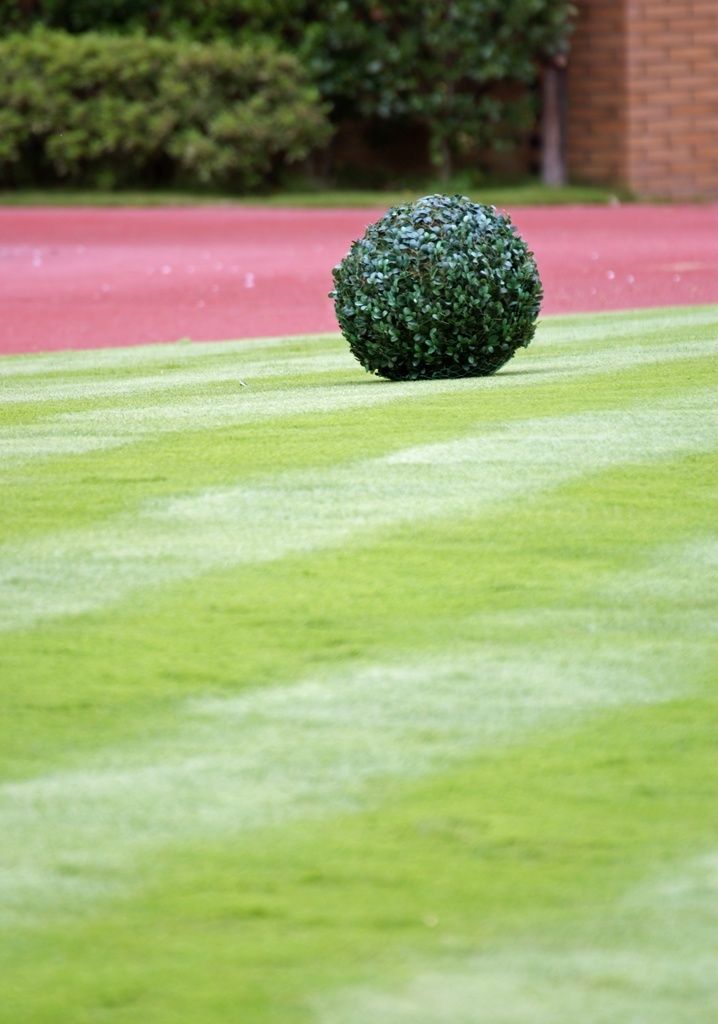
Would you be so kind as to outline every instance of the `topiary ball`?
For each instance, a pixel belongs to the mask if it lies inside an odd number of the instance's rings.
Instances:
[[[357,240],[333,272],[335,309],[339,325],[355,357],[368,371],[393,380],[434,379],[492,374],[532,340],[543,294],[535,260],[506,214],[462,196],[433,195],[390,209]]]

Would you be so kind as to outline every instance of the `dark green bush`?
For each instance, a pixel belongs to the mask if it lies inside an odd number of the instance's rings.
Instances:
[[[34,0],[0,0],[0,34],[7,34],[11,31],[27,31],[36,26],[65,30],[73,33],[98,32],[134,32],[138,30],[170,38],[183,37],[205,41],[221,37],[236,39],[245,34],[271,34],[277,38],[284,37],[300,28],[313,5],[313,0]]]
[[[535,260],[506,215],[461,196],[434,195],[391,209],[365,232],[333,272],[335,309],[339,323],[354,355],[367,370],[393,380],[490,375],[508,361],[519,347],[526,347],[532,340],[543,294]]]
[[[432,162],[444,181],[450,177],[456,158],[476,147],[505,148],[525,136],[535,122],[536,112],[531,88],[539,81],[541,60],[567,46],[574,4],[567,0],[350,0],[325,2],[323,15],[310,24],[301,54],[332,106],[353,121],[358,115],[373,121],[406,121],[420,126],[428,133]]]
[[[310,151],[326,142],[330,130],[315,87],[308,83],[296,60],[269,43],[236,48],[225,42],[208,44],[135,36],[76,35],[37,29],[28,35],[13,35],[0,40],[0,182],[44,185],[55,181],[111,187],[124,184],[197,183],[239,190],[254,187],[279,166],[303,159]]]

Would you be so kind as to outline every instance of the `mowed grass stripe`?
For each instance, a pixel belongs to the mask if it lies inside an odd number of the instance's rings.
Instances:
[[[112,380],[113,375],[124,373],[130,375],[157,370],[158,364],[165,372],[169,366],[177,368],[194,364],[205,364],[228,355],[255,358],[271,350],[280,366],[283,361],[306,353],[306,336],[290,337],[274,337],[194,343],[190,341],[133,346],[61,351],[15,355],[7,359],[2,373],[9,378],[18,378],[18,384],[22,387],[21,378],[35,377],[39,373],[46,377],[53,376],[59,381],[74,380],[78,373],[98,375],[96,379]],[[328,343],[335,347],[336,334],[311,335],[313,344]],[[700,319],[704,311],[714,307],[693,307]]]
[[[386,381],[366,377],[351,357],[341,339],[316,337],[298,340],[294,347],[302,346],[302,352],[278,355],[270,348],[258,359],[228,342],[226,348],[197,366],[195,361],[186,366],[182,358],[167,353],[164,368],[152,374],[139,374],[139,367],[128,368],[122,373],[90,372],[68,360],[68,372],[59,375],[43,373],[42,380],[19,378],[3,369],[3,406],[27,406],[26,415],[37,405],[36,416],[46,418],[57,406],[66,420],[68,409],[95,411],[99,407],[109,408],[124,403],[135,408],[146,395],[159,403],[165,398],[175,401],[185,396],[191,398],[201,391],[205,397],[222,394],[219,384],[247,399],[250,392],[237,392],[237,387],[269,379],[279,384],[291,381],[331,380],[340,371],[354,370],[366,383],[386,385]],[[539,327],[540,352],[520,353],[519,360],[502,371],[501,381],[530,357],[532,365],[540,363],[543,372],[553,371],[594,373],[601,368],[595,357],[601,352],[610,360],[609,366],[618,369],[657,359],[655,331],[624,332],[611,339],[603,337],[598,351],[586,352],[584,343],[592,338],[575,337],[576,332],[567,332],[555,319]],[[667,349],[662,358],[670,360],[710,354],[716,348],[711,325],[690,322],[690,335]],[[415,382],[398,386],[396,382],[389,387],[396,397],[427,388],[424,382]],[[448,384],[436,381],[429,385],[442,391]],[[559,346],[565,349],[558,356],[550,351]],[[486,378],[481,383],[491,386],[495,378]],[[584,346],[576,352],[575,342]],[[13,409],[12,417],[21,414]]]
[[[104,894],[148,846],[219,834],[246,834],[247,830],[308,816],[316,817],[375,799],[376,786],[444,770],[480,749],[515,743],[532,730],[577,723],[585,716],[609,707],[669,700],[701,679],[718,647],[715,621],[697,615],[684,599],[701,587],[718,595],[718,540],[658,552],[649,569],[625,574],[594,589],[593,632],[605,638],[620,629],[635,636],[633,650],[584,640],[581,648],[566,651],[536,640],[455,645],[452,651],[415,656],[408,650],[394,661],[314,673],[313,678],[232,698],[195,699],[185,706],[177,727],[141,747],[129,747],[100,756],[79,772],[61,773],[0,786],[0,923],[18,922]],[[664,640],[647,636],[642,611],[633,611],[626,595],[638,604],[659,600],[674,632]],[[584,614],[566,611],[564,626],[580,633]],[[691,649],[679,638],[692,635]],[[542,623],[535,613],[532,632]]]
[[[5,550],[37,555],[14,578],[24,584],[59,544],[67,603],[76,591],[72,562],[94,563],[100,592],[112,536],[129,558],[146,530],[198,558],[191,577],[146,580],[111,603],[6,632],[0,641],[6,714],[0,724],[0,759],[11,781],[1,787],[5,922],[14,939],[2,947],[8,981],[0,1012],[7,1020],[124,1019],[153,1024],[177,1019],[344,1022],[348,1014],[416,1007],[425,992],[427,1013],[456,974],[455,1019],[473,1024],[472,957],[481,949],[509,979],[485,999],[494,1010],[513,986],[515,1018],[523,1024],[520,995],[540,970],[526,955],[541,937],[548,971],[589,932],[609,953],[618,948],[622,892],[645,876],[695,877],[693,855],[714,848],[716,612],[718,608],[714,359],[706,355],[622,373],[611,394],[607,374],[539,386],[494,380],[478,415],[462,404],[453,423],[450,404],[461,388],[434,399],[430,388],[381,408],[268,420],[246,428],[249,450],[234,463],[231,433],[203,450],[194,431],[75,458],[34,461],[12,472],[23,507],[44,489],[49,504],[31,540],[19,528]],[[706,990],[691,991],[689,961],[707,947],[711,924],[677,936],[674,979],[697,1020],[711,1011]],[[217,537],[238,536],[237,503],[249,496],[242,519],[277,546],[267,560],[211,561]],[[95,473],[98,492],[78,525],[63,494],[82,477],[63,474],[72,464]],[[637,967],[622,979],[637,997],[589,1003],[589,1014],[638,1008],[647,975]],[[599,957],[580,973],[579,994],[602,979]],[[312,534],[315,510],[326,531],[342,516],[347,538]],[[680,348],[681,328],[655,337],[656,352]],[[548,1024],[557,1002],[540,990],[536,1020]],[[653,1000],[654,1020],[674,1024],[671,1001]],[[636,927],[636,954],[662,951]],[[319,447],[291,467],[311,437]],[[295,528],[308,547],[285,546]]]
[[[457,436],[498,420],[519,419],[532,415],[572,413],[577,392],[559,374],[545,373],[546,367],[535,366],[533,372],[507,370],[492,380],[449,382],[445,384],[411,385],[404,395],[406,407],[397,412],[393,404],[375,406],[369,423],[361,406],[324,415],[281,416],[275,425],[248,423],[200,430],[213,406],[213,396],[204,397],[195,420],[198,429],[166,436],[137,426],[132,409],[122,408],[117,433],[108,439],[102,428],[86,427],[65,438],[57,422],[43,428],[43,439],[24,438],[19,428],[6,430],[5,458],[0,466],[6,498],[0,511],[0,535],[4,538],[42,532],[60,516],[77,525],[126,510],[132,513],[143,496],[170,494],[188,487],[187,467],[192,464],[191,485],[196,488],[225,482],[229,473],[241,477],[261,475],[270,461],[274,471],[293,466],[329,465],[360,453],[375,455],[428,439]],[[617,381],[615,371],[592,376],[590,388],[582,388],[583,408],[613,408],[618,386],[623,401],[652,401],[715,379],[718,360],[707,357],[701,342],[697,349],[704,358],[678,359],[691,343],[691,317],[685,312],[680,346],[669,332],[660,334],[660,344],[641,350],[641,361],[671,356],[671,362],[659,372],[653,363],[622,371]],[[30,471],[25,458],[18,462],[8,456],[10,450],[33,457],[55,450],[76,454],[54,458],[46,470]],[[291,380],[268,386],[280,406],[292,392],[332,390],[315,385],[308,387]],[[338,392],[379,388],[394,396],[396,387],[360,374],[361,385],[338,387]],[[575,338],[577,327],[553,320],[551,337],[567,334]],[[592,358],[603,366],[605,353],[598,350]],[[585,357],[585,344],[573,354],[579,361]],[[239,408],[241,397],[229,403]],[[591,320],[583,328],[590,335]],[[266,402],[271,394],[256,396]]]
[[[708,534],[711,513],[687,500],[681,519],[692,541],[678,548],[658,546],[666,508],[641,509],[633,528],[643,539],[643,561],[634,572],[621,571],[623,548],[605,565],[591,552],[594,567],[581,588],[551,561],[563,549],[576,558],[568,530],[560,540],[550,516],[535,509],[533,537],[526,516],[516,515],[513,551],[510,530],[482,530],[481,518],[466,521],[465,552],[477,544],[478,559],[490,551],[492,536],[504,534],[505,580],[515,580],[516,559],[523,559],[522,586],[492,609],[491,589],[505,586],[497,569],[457,580],[451,633],[446,622],[449,591],[438,591],[438,636],[427,633],[430,611],[415,620],[424,651],[418,659],[408,645],[388,662],[366,662],[353,670],[335,663],[293,686],[263,690],[239,699],[191,701],[180,729],[169,718],[169,731],[150,742],[94,758],[81,772],[57,774],[2,788],[4,905],[12,922],[108,894],[145,847],[206,833],[239,832],[303,815],[317,816],[374,798],[377,784],[445,768],[476,749],[518,742],[528,730],[575,722],[607,706],[663,700],[700,684],[716,658],[717,541]],[[409,537],[389,557],[379,558],[389,572],[410,572]],[[581,512],[577,494],[591,490],[585,481],[551,500],[557,523],[567,503]],[[675,465],[643,469],[644,485],[657,470],[678,485],[682,478]],[[263,642],[251,629],[234,643],[236,656],[243,657],[246,642]],[[592,538],[598,552],[613,532],[611,523]],[[220,605],[226,600],[216,578],[206,589]],[[555,537],[552,557],[536,558],[547,537]],[[615,500],[607,477],[598,486]],[[288,609],[287,600],[274,611],[281,617]],[[269,652],[276,666],[284,652]],[[413,538],[420,547],[430,530]],[[346,628],[346,618],[338,615],[337,629]],[[238,685],[242,666],[237,664],[233,682]],[[443,572],[451,572],[451,562],[444,558]],[[282,591],[272,590],[275,606]]]
[[[2,401],[18,405],[26,403],[62,403],[70,408],[77,401],[79,408],[89,403],[95,408],[100,404],[108,405],[149,395],[161,401],[164,392],[172,392],[172,397],[192,394],[216,385],[225,384],[229,387],[245,384],[244,376],[254,381],[269,378],[295,378],[328,375],[351,365],[345,348],[338,346],[336,336],[324,343],[321,337],[301,340],[304,352],[276,355],[270,347],[262,353],[262,359],[251,358],[251,352],[237,351],[236,344],[227,342],[227,351],[222,351],[213,358],[185,366],[181,358],[171,362],[166,353],[164,368],[152,374],[139,374],[136,367],[128,368],[125,373],[89,372],[82,366],[73,367],[72,374],[46,375],[43,380],[10,377]]]
[[[331,414],[406,401],[413,402],[440,395],[466,400],[513,388],[527,389],[522,369],[505,369],[500,377],[478,380],[396,383],[389,384],[352,369],[337,373],[327,372],[325,359],[322,371],[307,377],[296,375],[278,383],[275,378],[259,388],[255,380],[250,392],[236,377],[219,390],[188,385],[186,398],[175,391],[150,404],[89,402],[89,408],[70,413],[63,402],[58,413],[45,408],[38,422],[22,423],[0,436],[4,460],[27,462],[31,459],[75,455],[154,439],[158,434],[212,429],[323,414]],[[542,374],[532,382],[540,388],[590,374],[614,377],[647,365],[654,368],[657,363],[676,364],[675,372],[680,373],[684,364],[718,357],[718,341],[708,340],[658,350],[633,346],[621,350],[541,363],[528,372]],[[16,419],[27,418],[22,412],[16,412]]]
[[[530,350],[497,377],[480,381],[418,382],[391,385],[367,376],[352,360],[341,342],[322,339],[305,342],[305,354],[277,360],[274,377],[267,359],[254,363],[229,343],[225,352],[212,358],[204,371],[182,369],[174,355],[168,356],[165,375],[121,377],[114,392],[106,379],[99,379],[100,398],[97,378],[58,382],[51,377],[41,385],[7,378],[3,386],[9,410],[4,414],[17,424],[0,432],[0,442],[5,460],[26,460],[85,453],[148,440],[159,432],[200,430],[287,417],[336,412],[405,400],[422,401],[427,395],[465,395],[469,391],[484,395],[514,387],[524,390],[530,384],[544,386],[574,375],[618,373],[646,363],[715,357],[718,351],[714,325],[685,315],[680,344],[657,344],[656,332],[649,317],[644,328],[648,346],[635,343],[641,339],[640,320],[634,335],[620,334],[589,351],[590,338],[582,339],[561,326],[556,334],[562,349],[560,357],[551,359],[553,322],[544,329],[538,357]],[[309,360],[316,368],[312,374],[302,376],[297,369]],[[153,402],[146,402],[147,388],[154,389]],[[67,391],[75,395],[74,412]],[[44,401],[36,396],[44,391]]]
[[[503,502],[521,500],[538,490],[619,464],[669,458],[684,453],[708,451],[718,447],[718,417],[711,415],[718,404],[718,388],[703,388],[673,400],[644,407],[509,423],[495,423],[476,436],[404,449],[380,459],[352,462],[332,469],[292,471],[258,481],[142,505],[131,518],[120,518],[95,528],[46,535],[39,541],[4,545],[0,550],[0,622],[5,629],[23,628],[58,615],[74,615],[126,598],[138,589],[194,576],[220,566],[276,559],[294,552],[357,541],[368,532],[400,523],[473,511],[478,515]]]
[[[714,964],[718,924],[718,853],[715,812],[710,806],[718,779],[714,757],[701,778],[701,753],[708,753],[718,708],[715,699],[635,709],[606,717],[578,732],[526,747],[520,760],[507,756],[435,781],[414,792],[393,821],[375,812],[326,851],[322,865],[328,880],[342,873],[342,860],[357,842],[360,826],[373,835],[363,848],[373,850],[384,886],[356,882],[356,906],[415,935],[413,948],[400,947],[396,961],[367,955],[362,983],[337,989],[317,980],[310,1019],[326,1024],[355,1024],[363,1020],[428,1024],[569,1024],[578,1019],[596,1024],[619,1020],[649,1020],[669,1024],[713,1019],[718,1003]],[[410,840],[416,845],[394,882],[402,895],[391,898],[391,859]],[[701,827],[694,816],[702,806],[708,815]],[[316,837],[317,850],[327,834]]]
[[[330,414],[284,418],[261,426],[249,424],[151,437],[133,444],[56,459],[36,472],[23,462],[6,463],[0,474],[7,498],[0,509],[0,535],[5,539],[42,535],[60,520],[78,527],[121,514],[134,514],[142,501],[226,485],[229,480],[263,481],[269,465],[274,474],[289,469],[325,467],[388,454],[408,446],[471,435],[479,429],[530,417],[571,415],[575,410],[576,391],[560,380],[542,385],[514,391],[509,386],[482,391],[483,382],[458,382],[453,390],[440,393],[427,388],[399,408],[393,404],[373,406],[370,420],[361,408]],[[658,366],[648,364],[620,374],[621,403],[652,403],[708,386],[718,378],[718,360],[691,359]],[[590,389],[582,388],[583,411],[613,410],[618,397],[615,373],[592,376]]]
[[[17,385],[22,389],[22,378],[33,378],[40,374],[46,379],[54,377],[60,382],[77,381],[77,374],[96,375],[95,383],[110,387],[115,374],[142,375],[148,370],[168,372],[169,367],[176,372],[191,366],[190,372],[201,372],[202,364],[223,363],[227,355],[235,366],[239,360],[265,360],[264,354],[270,351],[278,373],[284,361],[307,357],[316,346],[327,346],[327,351],[337,351],[337,335],[313,335],[308,343],[304,337],[246,339],[231,341],[150,345],[15,355],[3,359],[2,376],[7,382],[17,377]],[[699,306],[598,313],[590,315],[565,315],[546,318],[539,324],[542,345],[570,346],[581,341],[599,342],[603,348],[607,343],[644,336],[659,341],[669,336],[679,341],[687,330],[715,329],[718,313],[718,305]]]
[[[7,716],[0,718],[0,764],[3,775],[17,778],[42,772],[57,763],[83,766],[82,753],[114,740],[174,729],[175,701],[204,692],[230,692],[296,681],[320,671],[345,673],[352,664],[383,663],[487,643],[551,643],[559,652],[574,644],[590,658],[596,642],[615,646],[617,662],[656,638],[672,638],[674,607],[664,605],[660,587],[641,592],[631,587],[621,605],[615,597],[604,606],[615,615],[615,631],[602,615],[606,585],[629,566],[650,576],[675,546],[704,562],[715,534],[713,511],[718,500],[718,455],[713,453],[666,463],[621,467],[535,494],[525,505],[506,505],[502,514],[420,522],[365,538],[363,543],[203,574],[193,580],[135,595],[133,600],[85,616],[42,623],[42,628],[0,635]],[[688,574],[678,557],[669,562],[673,583],[666,593],[674,595],[693,627],[675,640],[685,648],[687,667],[706,641],[706,620],[715,626],[716,593],[710,586],[686,589],[678,584]],[[688,684],[695,672],[686,667]]]
[[[400,1010],[435,1010],[442,990],[461,1024],[490,1024],[496,1013],[520,1024],[569,1024],[578,1006],[591,1024],[608,1024],[611,1009],[636,1015],[647,1005],[656,1024],[711,1019],[715,998],[711,962],[715,939],[714,889],[716,760],[713,756],[718,704],[696,699],[613,712],[577,730],[539,738],[517,750],[494,754],[429,781],[391,791],[380,808],[261,831],[242,842],[188,843],[148,856],[143,890],[97,912],[33,927],[0,946],[0,1020],[39,1022],[108,1016],[158,1024],[192,1016],[214,1024],[244,1019],[270,1024],[347,1024],[385,1009],[387,1021],[401,1020]],[[665,978],[644,968],[651,956],[655,967],[672,964]]]
[[[718,848],[654,872],[598,913],[589,913],[559,934],[529,933],[513,943],[499,944],[468,954],[442,957],[441,967],[431,962],[395,990],[359,986],[316,999],[317,1020],[323,1024],[361,1024],[372,1019],[388,1024],[574,1024],[610,1024],[614,1021],[668,1021],[672,1024],[689,1024],[718,1017],[718,985],[715,978],[715,942],[718,935]],[[425,920],[433,929],[441,925],[437,914],[426,915]]]

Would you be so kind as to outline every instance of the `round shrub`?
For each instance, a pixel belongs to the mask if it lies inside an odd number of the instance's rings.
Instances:
[[[462,196],[433,195],[393,208],[370,227],[333,271],[335,307],[339,325],[354,355],[367,370],[393,380],[464,377],[491,374],[508,361],[519,347],[527,347],[533,336],[543,294],[535,260],[506,214]]]

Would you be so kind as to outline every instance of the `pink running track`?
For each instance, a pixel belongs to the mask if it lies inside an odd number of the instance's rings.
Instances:
[[[382,210],[316,210],[215,207],[196,208],[126,209],[0,208],[0,354],[164,342],[188,338],[198,341],[331,332],[338,330],[329,293],[332,268]],[[649,205],[518,208],[511,210],[512,221],[535,253],[545,290],[544,314],[695,304],[718,303],[718,204],[665,206]]]

